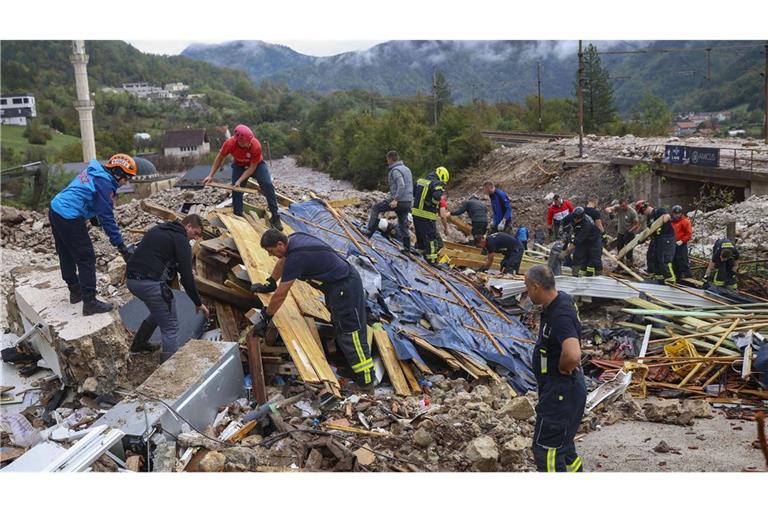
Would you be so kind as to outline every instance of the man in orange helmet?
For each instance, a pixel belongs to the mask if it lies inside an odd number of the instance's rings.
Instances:
[[[58,193],[51,202],[49,212],[49,219],[59,260],[62,277],[67,284],[70,292],[70,303],[74,304],[83,301],[83,315],[90,315],[109,311],[113,308],[112,304],[100,301],[96,297],[96,259],[92,243],[88,231],[87,220],[98,219],[93,225],[100,225],[109,238],[112,245],[116,247],[127,263],[133,251],[124,242],[113,212],[115,194],[118,188],[127,183],[129,179],[136,175],[137,167],[133,158],[125,154],[115,154],[103,165],[95,159],[90,161],[87,167],[72,180],[67,187]]]

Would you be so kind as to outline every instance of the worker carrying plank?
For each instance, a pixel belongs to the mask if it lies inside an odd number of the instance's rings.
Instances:
[[[70,303],[75,304],[83,300],[82,312],[84,316],[107,312],[113,309],[112,304],[96,299],[96,258],[86,222],[89,218],[94,226],[100,225],[109,238],[110,243],[118,250],[124,260],[128,261],[133,249],[125,244],[113,211],[115,194],[119,187],[128,183],[129,179],[136,176],[137,166],[133,158],[124,154],[114,154],[104,165],[94,159],[61,191],[50,201],[49,218],[62,277],[67,284],[70,294]]]
[[[581,356],[580,340],[581,326],[577,309],[569,295],[556,289],[554,275],[547,267],[540,265],[528,270],[524,279],[527,293],[532,302],[542,306],[538,339],[533,351],[532,366],[537,382],[539,398],[536,408],[536,420],[532,447],[537,470],[543,472],[583,472],[581,457],[577,455],[574,438],[581,422],[586,402],[586,389],[584,375],[580,366]]]
[[[630,206],[630,201],[626,198],[622,198],[604,210],[610,215],[610,219],[617,218],[617,227],[616,250],[619,251],[626,245],[633,240],[641,228],[639,217],[635,209]],[[633,252],[631,249],[622,258],[627,266],[634,267]]]
[[[502,273],[509,273],[514,274],[518,273],[524,252],[524,248],[521,242],[514,236],[510,234],[499,232],[490,235],[481,239],[479,246],[487,256],[486,263],[477,270],[482,271],[486,271],[491,268],[496,252],[505,255],[500,265]]]
[[[180,281],[191,301],[195,304],[197,313],[208,317],[209,313],[207,308],[202,302],[196,288],[192,267],[192,252],[188,241],[202,237],[203,226],[201,218],[195,214],[189,214],[180,221],[164,222],[153,227],[146,232],[127,264],[126,271],[127,287],[132,294],[143,302],[149,311],[149,315],[143,321],[134,336],[130,350],[134,352],[152,351],[157,347],[148,342],[159,324],[162,336],[162,353],[168,356],[174,353],[182,346],[178,344],[178,333],[179,327],[174,296],[170,285],[180,275]]]
[[[713,249],[712,257],[705,272],[704,281],[713,285],[733,289],[737,289],[737,282],[736,275],[739,264],[739,253],[733,242],[726,238],[716,240]],[[712,273],[714,269],[714,276]]]
[[[388,167],[388,176],[389,194],[384,200],[372,206],[367,227],[364,233],[370,237],[374,234],[378,223],[379,215],[388,211],[395,211],[398,221],[398,229],[405,252],[410,252],[411,246],[410,234],[408,229],[409,217],[413,201],[413,180],[411,171],[402,161],[397,151],[391,150],[385,155]]]
[[[483,186],[485,192],[489,197],[491,205],[492,219],[490,229],[490,233],[501,232],[509,232],[512,228],[511,224],[512,212],[511,203],[507,194],[501,189],[497,187],[490,181],[486,181]]]
[[[673,262],[673,268],[675,275],[681,278],[688,278],[692,277],[689,260],[688,243],[692,237],[692,226],[690,221],[687,216],[683,214],[682,206],[678,205],[674,205],[671,209],[672,224],[675,232],[676,246]]]
[[[585,213],[585,209],[579,206],[575,208],[572,214],[567,218],[563,220],[563,225],[571,224],[573,233],[566,249],[560,252],[559,259],[564,260],[573,253],[572,271],[575,276],[596,276],[602,274],[602,234],[591,217]]]
[[[356,382],[365,392],[373,392],[373,363],[367,336],[367,326],[366,297],[361,278],[357,270],[324,241],[305,233],[295,233],[288,236],[274,229],[269,229],[261,236],[260,246],[278,260],[266,283],[253,285],[250,290],[255,293],[272,293],[269,303],[260,313],[261,317],[254,319],[254,335],[264,337],[271,319],[280,309],[296,279],[304,281],[323,292],[335,331],[336,343],[342,351],[355,377]]]
[[[676,278],[673,263],[676,247],[675,230],[671,222],[672,218],[665,208],[655,208],[644,200],[638,200],[636,204],[637,213],[644,215],[647,220],[647,226],[651,227],[654,222],[661,218],[662,225],[650,234],[650,242],[647,254],[647,271],[657,281],[661,284],[676,284]]]
[[[218,172],[225,158],[229,155],[233,157],[231,182],[233,186],[240,187],[247,182],[251,175],[254,175],[260,189],[266,200],[270,214],[269,224],[275,229],[282,230],[282,225],[278,211],[277,197],[267,163],[263,158],[262,147],[259,141],[248,126],[241,124],[235,127],[232,137],[228,138],[222,145],[212,165],[208,175],[203,181],[204,186],[213,180],[214,175]],[[232,191],[232,198],[233,211],[235,215],[243,216],[243,193]]]
[[[443,246],[442,240],[437,229],[436,222],[439,215],[446,210],[445,187],[449,181],[450,175],[448,169],[441,166],[423,178],[418,179],[414,184],[414,204],[411,212],[413,217],[417,248],[426,260],[431,264],[437,263],[438,253]]]
[[[488,209],[478,196],[473,195],[468,199],[461,203],[459,207],[449,212],[449,216],[457,217],[467,212],[471,222],[473,243],[477,246],[488,230]]]

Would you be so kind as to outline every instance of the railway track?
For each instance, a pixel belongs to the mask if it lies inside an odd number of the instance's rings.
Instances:
[[[480,134],[496,143],[508,145],[511,144],[522,144],[534,142],[546,142],[568,138],[574,136],[569,134],[534,133],[522,132],[487,131],[484,131]]]

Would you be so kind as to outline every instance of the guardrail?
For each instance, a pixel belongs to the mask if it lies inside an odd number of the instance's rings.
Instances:
[[[736,169],[756,171],[768,170],[768,150],[747,148],[739,148],[713,147],[720,150],[720,164],[718,168],[723,169]],[[664,154],[666,145],[648,145],[646,146],[640,146],[635,148],[635,153],[642,153],[644,158],[653,158]],[[697,146],[687,146],[694,149]]]

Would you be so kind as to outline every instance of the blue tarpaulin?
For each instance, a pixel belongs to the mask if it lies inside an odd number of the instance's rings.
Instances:
[[[414,334],[436,347],[458,351],[473,359],[492,363],[518,393],[523,393],[536,387],[531,367],[532,344],[513,339],[533,339],[532,333],[514,316],[501,317],[489,307],[475,287],[464,283],[448,270],[434,269],[452,286],[454,291],[469,305],[506,352],[501,354],[467,310],[457,302],[456,296],[440,281],[414,261],[398,252],[400,247],[379,233],[375,234],[371,240],[374,247],[370,248],[357,233],[353,234],[382,277],[379,297],[368,297],[368,309],[374,316],[387,320],[384,327],[392,341],[398,357],[402,360],[421,360],[415,346],[405,331]],[[318,199],[291,204],[289,211],[294,217],[283,216],[283,220],[295,230],[306,232],[323,240],[335,249],[348,256],[360,254],[356,246],[350,241],[341,225]],[[426,329],[418,323],[422,318],[428,321],[432,329]],[[320,229],[298,219],[303,219],[325,229]]]

